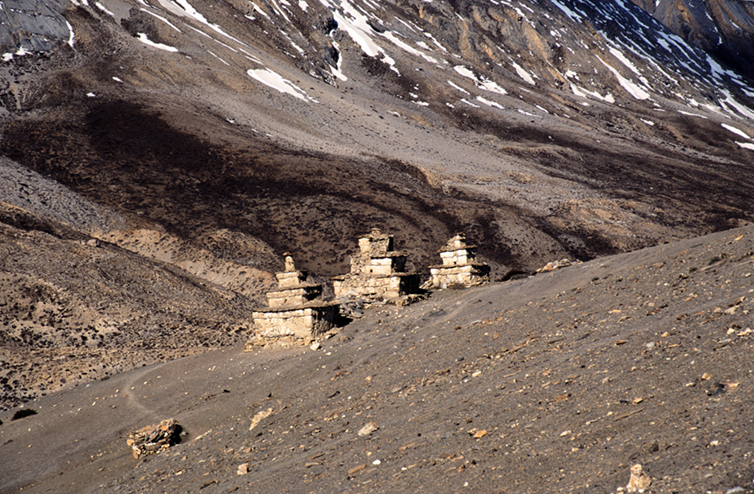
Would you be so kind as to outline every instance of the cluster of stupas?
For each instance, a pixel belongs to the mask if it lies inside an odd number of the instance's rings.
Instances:
[[[264,345],[270,342],[283,342],[291,344],[309,344],[323,338],[335,325],[339,315],[339,302],[325,302],[321,285],[306,283],[307,273],[296,269],[291,254],[285,254],[285,271],[276,274],[279,289],[267,293],[268,307],[254,311],[253,316],[257,337],[249,346]],[[418,274],[405,272],[407,254],[393,250],[393,236],[381,233],[378,229],[373,229],[371,233],[359,239],[359,253],[351,257],[350,273],[332,278],[336,299],[358,299],[368,301],[386,300],[400,301],[420,292],[420,278]],[[443,265],[430,267],[431,278],[423,288],[465,287],[481,284],[489,280],[489,265],[476,262],[476,246],[466,246],[464,234],[457,234],[439,251]]]

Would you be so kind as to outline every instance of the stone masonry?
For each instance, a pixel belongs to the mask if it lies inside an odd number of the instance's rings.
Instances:
[[[418,292],[420,281],[418,274],[405,272],[405,266],[407,257],[405,253],[393,251],[393,236],[381,233],[378,229],[373,229],[371,233],[359,239],[359,253],[351,257],[351,268],[349,274],[333,278],[333,285],[336,298],[345,297],[358,297],[370,300],[385,299],[393,299]]]
[[[463,233],[459,233],[449,240],[439,251],[443,264],[439,266],[430,266],[431,278],[429,286],[436,288],[445,288],[455,286],[472,286],[481,284],[489,281],[490,267],[486,264],[475,262],[477,247],[466,245],[466,238]]]
[[[292,256],[285,254],[285,271],[277,274],[278,290],[267,293],[268,307],[252,312],[259,344],[281,338],[304,344],[308,344],[317,339],[333,327],[339,311],[338,303],[324,302],[322,292],[322,285],[306,283],[307,273],[296,270]]]

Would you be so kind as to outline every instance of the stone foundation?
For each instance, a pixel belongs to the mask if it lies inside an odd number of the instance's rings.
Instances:
[[[339,310],[338,304],[327,304],[310,307],[306,307],[282,309],[262,309],[253,313],[254,322],[257,335],[264,338],[273,338],[291,336],[303,340],[314,340],[334,327]]]
[[[445,288],[455,286],[471,286],[483,284],[489,281],[490,266],[483,264],[469,264],[461,266],[430,266],[431,278],[431,286],[438,288]]]
[[[341,277],[333,278],[333,286],[336,297],[347,297],[353,293],[363,298],[374,299],[380,298],[387,299],[396,298],[408,294],[415,293],[419,290],[420,278],[418,274],[402,273],[395,273],[389,275],[370,277]]]
[[[480,285],[489,281],[490,267],[485,264],[475,262],[477,250],[475,246],[466,244],[466,237],[462,232],[452,238],[440,249],[439,254],[442,260],[442,266],[430,266],[431,277],[426,287],[442,288]]]

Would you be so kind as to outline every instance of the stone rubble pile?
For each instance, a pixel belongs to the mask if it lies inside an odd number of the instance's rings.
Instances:
[[[560,259],[562,260],[550,262],[541,268],[535,271],[537,273],[541,273],[548,272],[563,268],[568,267],[575,263],[567,259]]]
[[[162,420],[159,424],[146,426],[136,431],[132,431],[129,435],[127,443],[132,449],[134,458],[138,459],[142,456],[153,454],[162,451],[166,450],[172,446],[181,442],[181,437],[182,427],[173,419]]]

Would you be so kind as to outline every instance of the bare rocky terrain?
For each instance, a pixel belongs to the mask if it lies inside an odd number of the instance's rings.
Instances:
[[[435,291],[428,300],[408,307],[378,306],[341,330],[317,351],[304,347],[243,353],[241,345],[143,367],[25,403],[38,414],[10,421],[11,411],[2,412],[2,492],[122,492],[343,492],[616,492],[628,482],[629,466],[640,462],[652,479],[651,492],[754,492],[752,425],[752,274],[754,270],[754,229],[749,227],[591,261],[526,279],[470,289]],[[164,452],[135,461],[126,442],[129,431],[169,418],[174,418],[184,427],[183,441]],[[365,435],[360,432],[370,422],[379,428]],[[240,465],[249,473],[237,475]]]
[[[0,16],[0,491],[65,492],[399,491],[612,492],[627,484],[630,465],[640,462],[652,479],[651,492],[752,492],[751,392],[752,191],[754,187],[754,87],[747,41],[753,21],[747,5],[566,0],[530,1],[316,1],[102,0],[98,2],[15,0]],[[301,348],[242,352],[254,332],[251,311],[263,304],[286,251],[320,284],[347,271],[358,237],[375,227],[395,236],[396,248],[409,254],[409,268],[426,278],[441,244],[463,231],[492,269],[492,283],[482,288],[431,292],[428,300],[403,308],[381,304],[343,327],[317,351]],[[125,443],[131,431],[174,417],[184,428],[182,444],[136,461]],[[584,263],[530,278],[538,267],[563,258]],[[358,435],[372,421],[379,429]]]

